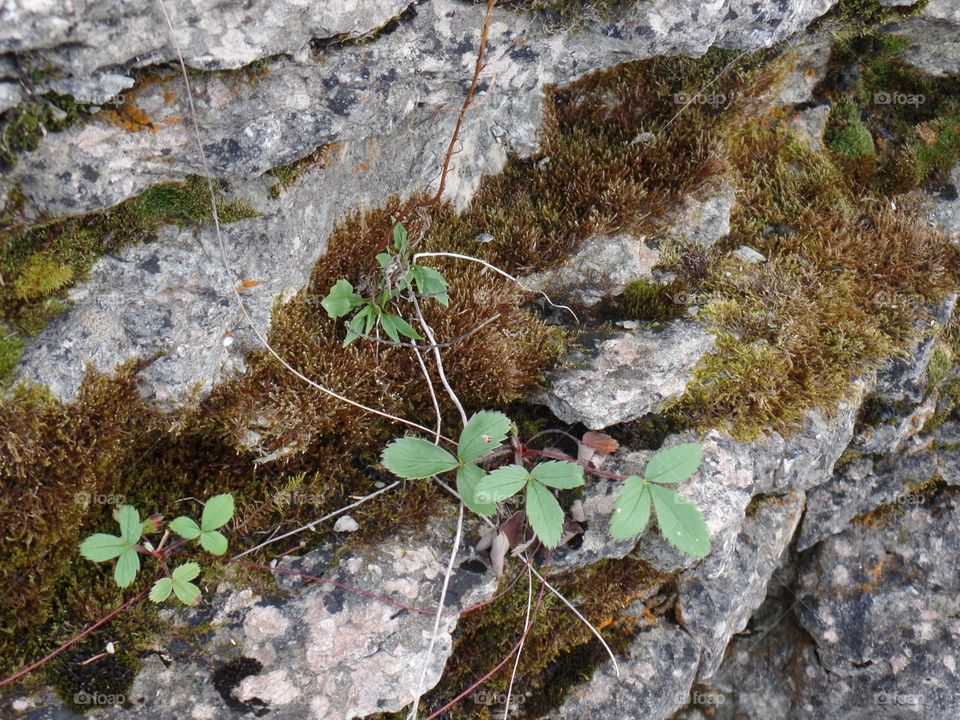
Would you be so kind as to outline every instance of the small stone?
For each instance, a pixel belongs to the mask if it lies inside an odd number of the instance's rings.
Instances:
[[[234,343],[234,338],[231,336],[225,336],[222,341],[223,347],[228,348]]]
[[[753,264],[765,262],[766,258],[763,254],[748,246],[742,245],[733,252],[733,255],[742,261],[749,264]]]
[[[474,238],[475,242],[480,243],[488,243],[494,241],[494,236],[488,233],[481,233]]]
[[[360,526],[355,519],[348,515],[344,515],[338,518],[333,528],[335,532],[342,533],[350,533],[358,531]]]

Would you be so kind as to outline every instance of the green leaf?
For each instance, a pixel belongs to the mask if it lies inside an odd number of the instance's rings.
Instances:
[[[99,533],[92,535],[82,542],[79,549],[83,557],[94,562],[102,562],[110,560],[119,556],[128,548],[128,544],[120,537],[112,535]]]
[[[402,224],[398,222],[394,225],[393,231],[394,243],[395,248],[406,256],[409,252],[408,233]]]
[[[138,512],[134,507],[125,505],[119,508],[116,515],[116,519],[120,526],[121,536],[126,543],[131,546],[137,544],[141,538],[142,530],[142,526]]]
[[[649,521],[651,506],[651,498],[645,481],[637,476],[631,476],[624,482],[621,492],[613,504],[614,510],[610,520],[610,531],[612,536],[619,540],[627,540],[635,537],[642,533]]]
[[[140,567],[140,563],[139,556],[136,550],[128,547],[120,556],[117,561],[114,571],[114,578],[117,585],[121,588],[126,588],[133,582]]]
[[[198,587],[191,582],[174,580],[172,584],[174,593],[185,605],[195,605],[199,600],[201,593]]]
[[[174,582],[181,581],[189,581],[194,579],[200,575],[200,567],[197,562],[189,561],[175,568],[172,573],[172,578]]]
[[[321,303],[322,306],[326,311],[329,317],[336,319],[345,315],[363,303],[363,299],[355,293],[352,284],[344,279],[340,279],[334,285]]]
[[[432,298],[436,300],[446,307],[449,303],[449,298],[447,293],[448,283],[444,276],[435,269],[418,265],[414,265],[411,269],[411,273],[419,295],[425,298]]]
[[[507,465],[494,470],[478,484],[475,497],[481,503],[496,503],[507,499],[521,490],[526,484],[530,477],[530,473],[524,468],[518,465]]]
[[[386,447],[382,455],[382,463],[397,476],[408,479],[423,479],[458,467],[458,460],[445,450],[425,440],[418,438],[405,437],[395,440]]]
[[[149,597],[153,602],[158,603],[165,601],[169,596],[173,589],[173,581],[167,577],[157,580],[150,592]]]
[[[686,443],[656,453],[645,468],[645,476],[648,481],[664,484],[677,483],[687,479],[697,471],[702,459],[702,449],[697,443]]]
[[[389,337],[395,342],[399,342],[399,337],[398,333],[415,340],[421,340],[422,336],[417,333],[404,319],[396,315],[385,313],[381,317],[381,324]]]
[[[537,480],[547,486],[559,489],[570,489],[584,485],[583,468],[571,462],[557,461],[548,461],[535,466],[529,473]]]
[[[346,347],[362,335],[369,335],[369,330],[364,328],[365,323],[372,326],[373,315],[371,306],[367,304],[354,316],[349,324],[346,336],[342,346]]]
[[[376,259],[381,268],[386,268],[391,261],[393,256],[387,252],[381,252],[376,255]]]
[[[481,502],[476,496],[479,483],[486,477],[486,472],[475,464],[465,464],[457,469],[457,489],[463,502],[467,508],[476,513],[485,516],[491,516],[496,510],[496,505],[491,502]]]
[[[530,480],[527,484],[527,489],[525,510],[531,527],[538,538],[546,548],[555,548],[559,543],[563,528],[564,514],[557,500],[548,488],[535,480]]]
[[[188,540],[192,540],[196,539],[200,536],[201,532],[200,526],[191,518],[184,516],[180,516],[173,520],[169,525],[169,529],[178,535]]]
[[[205,503],[201,518],[200,526],[201,530],[205,532],[219,528],[226,524],[231,518],[234,512],[234,500],[232,494],[224,493],[209,498]]]
[[[694,557],[705,557],[710,549],[710,537],[704,520],[698,509],[689,501],[669,489],[651,484],[647,486],[652,498],[660,531],[664,538],[679,551]]]
[[[221,556],[226,552],[228,545],[226,537],[218,531],[204,531],[200,536],[200,545],[206,550],[214,555]]]
[[[498,447],[505,439],[510,428],[510,420],[504,413],[490,411],[480,411],[472,416],[465,425],[459,439],[457,451],[459,459],[463,462],[473,462],[488,452]]]

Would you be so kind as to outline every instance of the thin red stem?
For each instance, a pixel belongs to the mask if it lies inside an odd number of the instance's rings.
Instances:
[[[434,720],[457,704],[502,669],[509,661],[521,648],[533,624],[532,621],[525,629],[519,640],[509,653],[492,669],[476,681],[451,701],[427,717],[426,720]],[[545,584],[541,582],[536,604],[531,616],[531,619],[538,612],[543,598],[545,588]]]
[[[86,637],[94,631],[108,622],[117,615],[128,608],[147,594],[151,588],[147,587],[136,595],[83,631],[35,663],[0,681],[1,688],[23,677],[51,660],[73,645]]]

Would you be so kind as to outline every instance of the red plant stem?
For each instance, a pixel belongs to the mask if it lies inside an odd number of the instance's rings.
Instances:
[[[35,663],[0,681],[1,688],[21,678],[40,667],[108,622],[114,617],[131,606],[142,598],[150,591],[151,587],[147,587],[136,595],[83,631]]]
[[[525,629],[521,637],[509,653],[492,669],[476,681],[451,701],[427,717],[425,720],[434,720],[458,703],[502,669],[506,664],[520,649],[533,625],[532,621]],[[536,604],[531,615],[531,619],[538,611],[542,602],[545,588],[545,584],[541,582]]]
[[[571,464],[575,464],[570,457],[562,453],[545,450],[533,450],[525,448],[523,452],[524,456],[544,457],[562,461],[570,462]],[[584,471],[597,476],[620,481],[625,481],[627,476],[594,468],[584,467]]]

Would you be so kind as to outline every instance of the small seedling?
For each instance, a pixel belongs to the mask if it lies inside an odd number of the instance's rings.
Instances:
[[[394,225],[394,239],[393,248],[380,253],[376,257],[382,273],[369,298],[362,297],[348,280],[340,279],[334,284],[321,304],[331,319],[337,319],[355,313],[349,323],[343,345],[347,346],[362,336],[369,336],[377,327],[381,328],[393,342],[400,342],[401,335],[412,340],[423,340],[422,336],[402,317],[395,312],[397,302],[405,291],[414,291],[421,299],[434,299],[446,307],[449,302],[447,281],[437,270],[411,262],[411,250],[407,232],[401,222]]]
[[[221,556],[227,551],[227,538],[217,530],[230,520],[234,511],[233,495],[223,494],[210,498],[205,504],[199,525],[190,517],[180,516],[170,523],[156,548],[143,536],[159,532],[163,516],[155,515],[141,521],[138,511],[133,506],[122,506],[114,514],[120,528],[119,536],[102,533],[92,535],[82,542],[79,549],[83,557],[94,562],[105,562],[115,559],[114,579],[118,587],[125,588],[132,584],[141,567],[140,554],[147,555],[159,561],[166,576],[157,580],[150,593],[151,600],[158,603],[167,599],[172,591],[184,604],[193,605],[199,601],[200,589],[191,582],[199,575],[200,567],[196,562],[187,562],[169,571],[168,562],[182,542],[164,547],[171,531],[187,540],[199,540],[200,546],[214,555]]]
[[[688,443],[658,452],[648,464],[643,478],[633,475],[626,478],[621,493],[614,502],[614,510],[610,523],[610,533],[617,539],[628,540],[641,534],[649,522],[652,503],[660,530],[665,539],[678,550],[694,557],[704,557],[710,550],[709,533],[702,515],[693,504],[664,485],[679,483],[691,477],[699,468],[703,452],[698,444]]]

